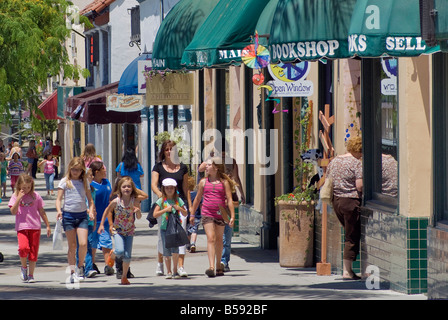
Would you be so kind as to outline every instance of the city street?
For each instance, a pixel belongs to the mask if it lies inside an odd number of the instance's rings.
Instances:
[[[23,299],[38,300],[83,299],[132,300],[149,299],[170,300],[184,300],[180,306],[191,309],[173,310],[173,314],[183,311],[193,313],[188,301],[205,300],[243,300],[260,301],[283,300],[287,303],[291,300],[426,300],[426,295],[407,295],[381,288],[368,290],[364,281],[343,281],[341,275],[317,276],[315,268],[303,269],[279,267],[278,252],[274,250],[268,251],[240,242],[238,238],[234,238],[229,272],[222,277],[211,278],[205,277],[204,270],[208,267],[205,236],[202,229],[197,244],[199,250],[195,253],[187,253],[185,267],[189,275],[188,278],[166,280],[164,276],[155,276],[156,264],[157,227],[149,228],[144,214],[137,224],[137,231],[134,240],[131,270],[135,277],[130,280],[131,286],[121,286],[115,276],[107,276],[102,273],[81,283],[77,285],[66,284],[67,274],[66,241],[63,251],[52,251],[52,240],[42,233],[39,257],[35,274],[36,283],[24,283],[19,279],[20,264],[17,252],[17,238],[14,229],[14,217],[10,213],[7,205],[9,199],[4,199],[0,205],[0,251],[4,256],[4,261],[0,263],[0,300]],[[39,173],[35,188],[44,198],[46,211],[53,230],[55,222],[55,197],[47,201],[43,175]],[[97,264],[101,272],[105,266],[101,252],[97,252]],[[12,193],[8,183],[8,197]],[[56,187],[59,181],[55,181]],[[179,301],[175,305],[179,307]]]

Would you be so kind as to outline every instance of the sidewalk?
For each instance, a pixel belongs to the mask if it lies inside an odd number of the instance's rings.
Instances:
[[[274,250],[265,250],[240,242],[238,238],[233,238],[230,271],[222,277],[208,278],[204,273],[208,265],[205,234],[202,229],[197,240],[197,253],[186,253],[185,268],[190,276],[186,278],[168,280],[155,274],[157,262],[157,226],[150,229],[143,213],[143,219],[137,221],[136,235],[134,240],[131,270],[136,277],[130,280],[131,286],[121,286],[115,276],[106,276],[102,273],[94,278],[88,279],[80,283],[78,288],[66,284],[67,246],[65,242],[63,251],[52,251],[52,238],[47,238],[43,231],[37,267],[35,273],[36,284],[22,283],[19,277],[20,263],[17,251],[17,240],[14,225],[15,218],[11,215],[7,206],[9,199],[4,199],[0,206],[0,251],[4,256],[4,261],[0,263],[0,300],[11,299],[112,299],[207,300],[380,300],[426,300],[426,295],[407,295],[385,289],[367,290],[365,281],[343,281],[341,275],[317,276],[315,268],[304,269],[279,267],[278,252]],[[47,200],[43,175],[39,173],[35,188],[44,198],[46,210],[53,232],[56,213],[55,206],[55,198]],[[105,266],[102,254],[98,250],[95,258],[101,272]],[[8,183],[8,197],[12,193]],[[55,181],[56,187],[59,181]]]

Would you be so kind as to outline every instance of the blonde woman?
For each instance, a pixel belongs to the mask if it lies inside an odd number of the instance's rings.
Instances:
[[[87,251],[88,233],[88,220],[95,220],[95,208],[88,183],[84,161],[79,157],[75,157],[69,163],[66,175],[59,183],[56,202],[57,220],[62,219],[62,223],[68,242],[68,261],[70,269],[70,282],[72,283],[76,280],[84,280],[84,262]],[[76,267],[76,259],[77,241],[79,246],[78,253],[78,264]],[[89,208],[87,207],[86,198],[88,201]],[[64,204],[61,203],[64,198]]]

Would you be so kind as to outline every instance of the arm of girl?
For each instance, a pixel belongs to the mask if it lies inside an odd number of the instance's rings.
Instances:
[[[188,213],[186,208],[184,207],[186,206],[173,205],[175,209],[181,213],[184,217],[187,216]]]
[[[164,209],[162,210],[159,205],[156,205],[154,209],[153,215],[155,219],[159,217],[163,215],[162,214],[169,212],[171,212],[172,208],[173,207],[169,205]]]
[[[143,191],[139,189],[137,189],[137,194],[138,194],[136,198],[136,200],[142,201],[148,198],[149,197],[148,194],[147,194]]]
[[[88,211],[90,219],[94,221],[96,220],[96,210],[94,202],[92,198],[91,192],[89,187],[88,189],[87,187],[86,192],[86,196],[88,200],[89,205],[89,209]]]
[[[231,217],[229,222],[229,226],[232,227],[233,227],[235,219],[235,215],[233,203],[231,190],[229,182],[226,179],[224,182],[225,191],[226,193],[227,205],[230,211]]]
[[[134,209],[135,217],[136,215],[137,219],[140,219],[142,217],[141,208],[141,203],[140,201],[136,199],[136,201],[134,203]]]
[[[44,209],[45,208],[39,208],[39,213],[42,219],[46,225],[47,237],[50,237],[51,235],[51,230],[48,218]]]
[[[62,189],[58,189],[57,197],[56,200],[55,204],[57,212],[56,220],[62,219],[62,211],[61,207],[62,199],[64,195],[64,190]]]
[[[19,205],[20,207],[20,202],[23,197],[25,194],[23,190],[20,190],[17,195],[16,200],[14,204],[10,209],[10,211],[12,215],[16,215],[18,211]]]

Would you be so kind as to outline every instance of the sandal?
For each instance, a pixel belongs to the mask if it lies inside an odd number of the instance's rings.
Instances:
[[[205,271],[205,274],[209,277],[215,277],[215,274],[214,269],[215,268],[211,267]]]
[[[224,270],[221,269],[217,269],[216,272],[216,276],[224,276]]]

